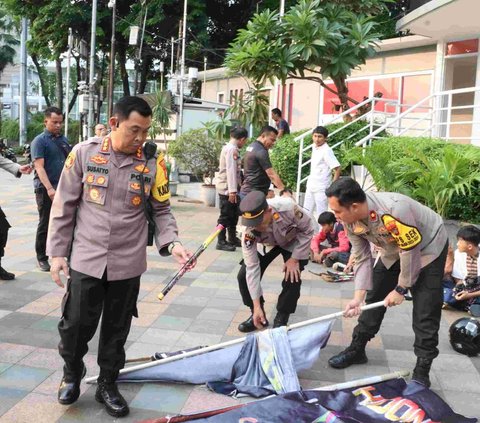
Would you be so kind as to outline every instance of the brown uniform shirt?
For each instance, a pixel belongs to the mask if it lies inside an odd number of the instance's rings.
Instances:
[[[404,195],[396,193],[367,193],[367,202],[369,209],[369,215],[368,219],[345,225],[348,237],[352,245],[352,254],[355,258],[355,289],[372,289],[372,258],[370,242],[378,248],[380,259],[388,270],[396,261],[400,260],[400,272],[398,283],[406,288],[414,285],[422,269],[437,258],[445,247],[448,237],[441,217],[431,209]]]
[[[260,263],[257,251],[257,243],[261,243],[268,246],[279,246],[288,251],[292,252],[292,258],[300,260],[309,258],[310,250],[310,243],[314,233],[314,229],[313,222],[309,214],[299,206],[294,205],[292,200],[292,206],[288,209],[282,210],[276,209],[272,203],[268,203],[272,206],[273,216],[272,222],[265,232],[259,233],[252,228],[245,228],[244,234],[242,240],[242,251],[244,260],[246,267],[246,277],[248,289],[252,299],[258,299],[262,294],[262,290],[260,282],[261,274],[260,267]]]
[[[146,162],[142,149],[133,154],[124,156],[120,164],[116,155],[112,150],[110,139],[107,137],[102,140],[98,138],[92,138],[75,146],[73,150],[67,158],[52,206],[47,243],[47,255],[54,257],[67,257],[72,248],[70,263],[72,269],[100,279],[107,268],[108,280],[122,280],[141,275],[146,269],[147,220],[144,214],[139,176],[145,166],[144,174],[146,197],[153,207],[153,217],[156,224],[155,240],[157,248],[161,249],[178,239],[177,225],[170,208],[167,172],[163,155]]]

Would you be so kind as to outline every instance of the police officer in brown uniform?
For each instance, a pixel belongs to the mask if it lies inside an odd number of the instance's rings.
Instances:
[[[222,149],[219,162],[219,170],[216,183],[216,189],[219,196],[220,214],[217,222],[225,228],[219,234],[216,249],[226,251],[235,251],[237,246],[241,246],[241,242],[236,235],[236,228],[239,216],[238,209],[238,204],[240,200],[238,194],[241,183],[241,171],[239,149],[243,147],[248,136],[247,129],[240,127],[235,127],[230,132],[230,140]],[[228,243],[227,240],[227,232],[228,234]]]
[[[119,370],[124,367],[125,359],[124,345],[130,329],[132,317],[137,317],[136,303],[140,284],[140,276],[146,269],[147,223],[143,205],[144,198],[150,203],[155,224],[155,242],[161,255],[171,255],[183,265],[191,255],[179,242],[177,226],[170,207],[167,175],[164,158],[160,156],[147,159],[142,148],[150,128],[152,111],[145,101],[136,97],[123,97],[115,106],[109,122],[113,132],[103,139],[96,137],[77,145],[67,158],[52,207],[48,237],[48,252],[52,259],[51,270],[52,278],[61,288],[60,269],[69,277],[63,303],[63,312],[59,325],[60,340],[59,351],[65,362],[63,376],[57,397],[61,404],[70,404],[76,401],[80,393],[80,381],[86,371],[82,358],[88,350],[87,344],[95,333],[100,317],[103,312],[98,353],[100,372],[95,399],[104,404],[108,413],[115,417],[125,416],[130,411],[115,383]],[[70,255],[70,270],[65,260]],[[145,194],[142,195],[142,175]]]
[[[366,343],[374,337],[379,330],[387,307],[398,305],[404,301],[404,295],[410,290],[413,301],[412,325],[415,334],[414,351],[417,357],[417,361],[412,378],[426,386],[430,386],[429,374],[432,361],[438,354],[438,336],[443,298],[442,280],[448,245],[448,237],[441,218],[437,213],[406,196],[396,193],[375,192],[366,194],[355,180],[348,178],[343,178],[334,182],[326,191],[329,202],[329,206],[339,220],[343,222],[352,246],[352,254],[355,259],[355,297],[347,305],[345,311],[347,317],[360,315],[358,323],[353,332],[351,346],[329,360],[329,364],[335,368],[345,368],[353,364],[362,364],[368,361],[365,352]],[[385,306],[360,313],[360,306],[364,301],[368,304],[384,300]],[[373,268],[370,242],[378,247],[380,256]]]
[[[274,320],[274,327],[284,326],[288,323],[289,315],[295,312],[297,303],[300,296],[301,278],[301,273],[308,262],[310,249],[309,245],[314,234],[314,228],[312,220],[309,214],[305,212],[289,198],[278,198],[267,203],[265,194],[259,191],[252,191],[246,195],[239,205],[242,218],[242,225],[246,226],[242,239],[243,262],[237,277],[240,291],[244,304],[252,310],[252,315],[237,328],[242,332],[249,332],[268,325],[263,308],[264,301],[261,285],[261,279],[265,270],[276,257],[281,254],[284,261],[284,277],[282,283],[282,290],[278,298],[276,316]],[[257,252],[257,242],[274,247],[269,252],[263,255]]]

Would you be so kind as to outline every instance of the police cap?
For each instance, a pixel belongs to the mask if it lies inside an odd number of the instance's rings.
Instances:
[[[264,213],[269,207],[264,193],[260,191],[252,191],[244,197],[239,206],[242,218],[242,225],[249,227],[254,227],[260,224],[263,219]]]

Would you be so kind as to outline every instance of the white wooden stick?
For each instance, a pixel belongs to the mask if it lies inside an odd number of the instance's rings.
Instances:
[[[146,363],[128,367],[128,368],[121,369],[119,373],[122,374],[155,366],[161,364],[163,364],[216,350],[238,344],[243,343],[247,337],[243,337],[237,339],[217,344],[192,351],[187,352],[160,360],[153,361]],[[298,328],[323,321],[331,320],[339,317],[343,317],[344,311],[334,313],[304,321],[287,326],[287,330]],[[375,303],[369,304],[361,307],[362,312],[363,311],[376,308],[384,305],[383,300]],[[96,382],[98,376],[94,376],[85,379],[86,383],[92,383]]]

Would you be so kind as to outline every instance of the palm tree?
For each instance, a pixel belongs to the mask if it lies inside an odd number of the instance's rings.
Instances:
[[[14,35],[16,31],[15,25],[0,4],[0,75],[7,65],[13,63],[15,57],[16,51],[14,47],[20,43]]]

